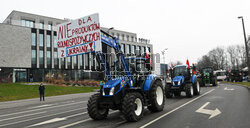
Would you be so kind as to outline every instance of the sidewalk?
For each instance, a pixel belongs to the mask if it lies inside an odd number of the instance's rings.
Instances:
[[[40,98],[32,98],[34,99],[30,99],[20,100],[12,101],[0,102],[0,109],[9,108],[24,106],[32,105],[36,104],[41,103],[40,100]],[[46,101],[42,103],[48,103],[60,101],[72,99],[73,100],[74,98],[87,97],[91,96],[93,94],[97,92],[91,92],[89,93],[85,93],[71,94],[65,95],[53,96],[45,97],[45,99]]]

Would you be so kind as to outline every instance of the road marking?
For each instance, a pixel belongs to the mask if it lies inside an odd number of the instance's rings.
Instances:
[[[51,106],[54,104],[46,104],[44,105],[37,106],[31,107],[27,108],[29,109],[39,108]]]
[[[144,128],[155,122],[168,115],[185,106],[202,97],[205,95],[207,95],[207,94],[212,92],[213,91],[215,90],[213,89],[209,91],[193,99],[189,101],[174,109],[164,114],[157,118],[142,126],[139,128]]]
[[[65,128],[73,126],[87,121],[91,120],[91,118],[87,118],[87,119],[80,121],[70,124],[59,127],[60,128]],[[117,112],[119,111],[117,109],[116,111],[110,112],[110,114]]]
[[[220,110],[216,108],[215,110],[204,109],[204,107],[205,107],[209,104],[211,103],[209,102],[207,102],[197,110],[196,111],[196,112],[210,115],[209,119],[210,119],[222,113],[221,112]]]
[[[66,120],[69,118],[77,116],[86,114],[88,112],[82,112],[84,113],[80,113],[73,115],[68,116],[61,118],[56,118],[52,119],[39,123],[29,126],[27,128],[41,125],[52,123],[61,121]]]
[[[68,106],[80,103],[88,102],[86,101],[80,101],[82,102],[78,102],[70,104],[66,104],[55,106],[48,107],[46,108],[42,108],[31,110],[20,112],[12,113],[10,114],[0,115],[0,117],[8,116],[13,115],[25,113],[29,112],[33,112],[34,111],[47,109],[60,107],[64,106]]]
[[[230,90],[231,91],[235,89],[233,88],[229,88],[225,87],[224,90]]]
[[[21,116],[11,117],[13,118],[8,118],[0,120],[0,121],[4,121],[18,118],[23,117],[34,115],[38,114],[47,113],[47,111],[43,111],[45,112],[41,112],[29,114]]]
[[[19,121],[7,124],[0,125],[0,128],[2,126],[6,126],[20,123],[29,121],[43,118],[57,115],[66,113],[76,111],[83,109],[86,109],[87,107],[83,108],[82,108],[68,111],[54,114],[50,115],[43,116],[35,118],[24,120]]]

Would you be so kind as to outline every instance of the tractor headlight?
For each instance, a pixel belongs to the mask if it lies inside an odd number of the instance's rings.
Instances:
[[[180,81],[178,81],[178,85],[180,85]]]
[[[102,95],[104,96],[105,95],[104,88],[102,91]]]
[[[110,95],[114,95],[114,92],[115,88],[113,86],[110,91]]]

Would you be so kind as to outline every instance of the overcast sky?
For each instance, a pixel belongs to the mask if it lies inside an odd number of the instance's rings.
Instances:
[[[197,59],[206,54],[210,50],[218,46],[226,46],[236,44],[244,44],[241,20],[237,19],[238,16],[243,16],[245,21],[246,33],[250,35],[250,0],[87,0],[36,0],[2,0],[0,6],[0,23],[4,20],[12,10],[22,11],[35,14],[58,18],[63,19],[63,18],[76,19],[94,13],[99,13],[100,17],[100,22],[102,27],[113,27],[116,29],[130,32],[137,33],[138,38],[146,38],[150,40],[154,48],[154,53],[160,53],[163,49],[168,48],[165,55],[167,64],[168,62],[179,60],[185,63],[187,57],[191,62],[197,62]]]

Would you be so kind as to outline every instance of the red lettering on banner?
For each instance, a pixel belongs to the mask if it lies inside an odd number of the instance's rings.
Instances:
[[[92,21],[91,17],[89,15],[87,22]]]
[[[71,38],[72,36],[73,35],[69,35],[69,31],[71,31],[71,28],[70,30],[68,26],[72,23],[68,23],[67,26],[67,38]]]

